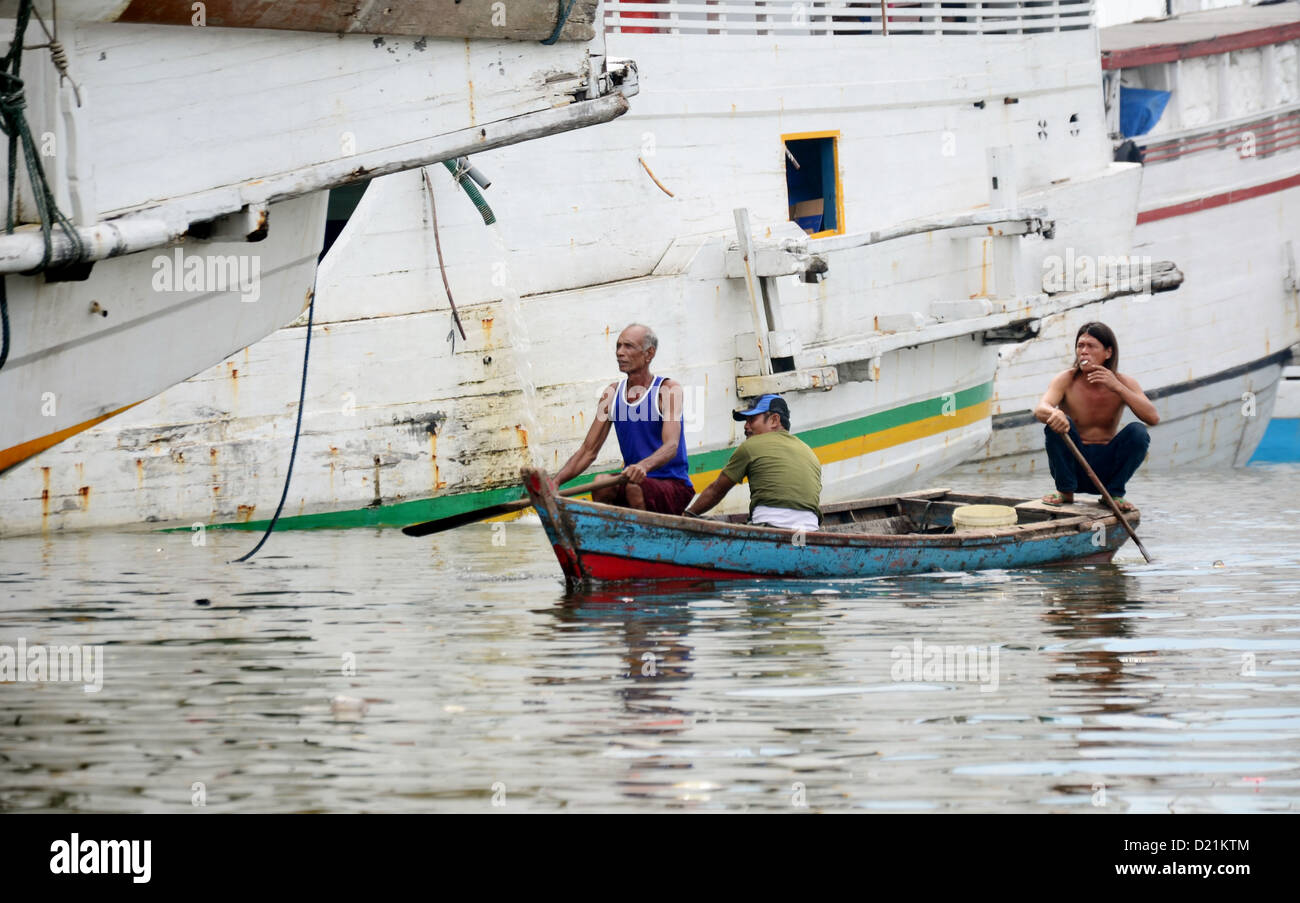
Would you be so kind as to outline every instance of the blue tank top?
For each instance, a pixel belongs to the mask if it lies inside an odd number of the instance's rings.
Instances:
[[[662,446],[662,418],[658,402],[658,391],[665,377],[656,377],[651,386],[633,405],[626,402],[627,379],[623,379],[617,386],[613,412],[613,421],[625,467],[647,458]],[[647,475],[654,479],[673,479],[689,482],[689,473],[684,432],[679,439],[676,455],[670,461]]]

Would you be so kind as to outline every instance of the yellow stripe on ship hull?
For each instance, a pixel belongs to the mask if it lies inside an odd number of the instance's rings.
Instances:
[[[976,423],[991,416],[991,402],[986,400],[961,409],[950,415],[937,415],[853,438],[827,444],[813,449],[820,462],[824,465],[851,459]],[[690,475],[697,492],[702,491],[721,473],[720,469]]]
[[[65,429],[0,451],[0,472],[59,443],[76,434],[92,427],[108,419],[133,407],[141,402],[135,402],[103,415]]]

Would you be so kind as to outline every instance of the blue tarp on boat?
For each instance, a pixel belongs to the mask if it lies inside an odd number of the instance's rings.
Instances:
[[[1171,95],[1168,91],[1131,88],[1120,86],[1120,128],[1124,137],[1129,138],[1147,134],[1159,120]]]

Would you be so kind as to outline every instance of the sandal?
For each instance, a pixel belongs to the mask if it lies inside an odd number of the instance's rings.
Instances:
[[[1127,501],[1124,497],[1120,496],[1118,497],[1112,497],[1118,510],[1123,513],[1127,513],[1135,510],[1135,506]]]
[[[1056,491],[1044,496],[1041,500],[1044,505],[1055,507],[1060,507],[1064,505],[1073,504],[1073,501],[1067,501],[1062,492]]]

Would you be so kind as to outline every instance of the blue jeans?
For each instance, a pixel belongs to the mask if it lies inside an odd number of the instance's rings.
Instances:
[[[1124,497],[1126,484],[1144,460],[1150,443],[1150,438],[1146,425],[1136,422],[1126,425],[1106,444],[1083,444],[1075,425],[1071,419],[1068,435],[1112,497]],[[1064,493],[1080,492],[1098,494],[1092,481],[1068,449],[1058,433],[1045,426],[1046,446],[1050,471],[1058,491]]]

